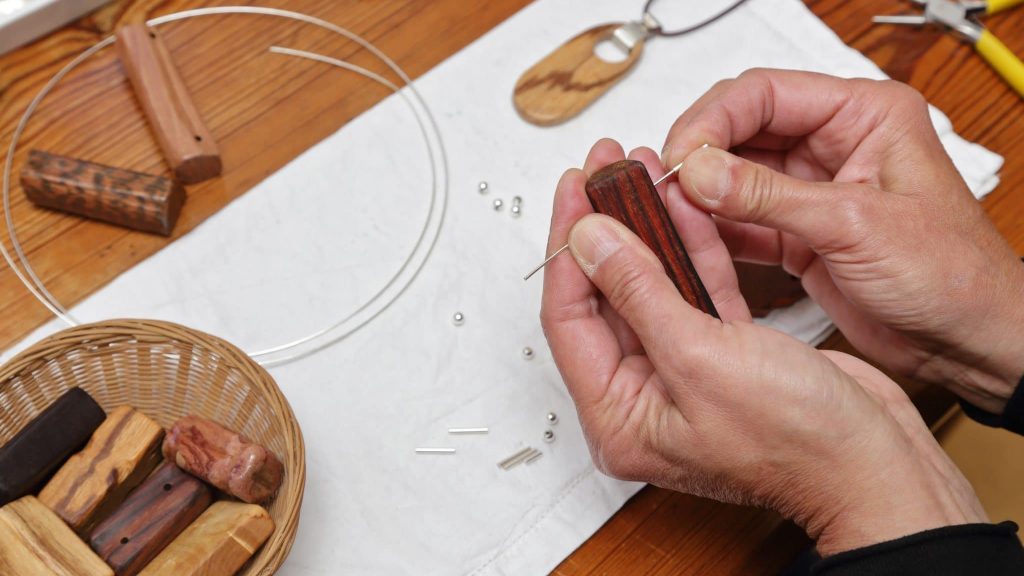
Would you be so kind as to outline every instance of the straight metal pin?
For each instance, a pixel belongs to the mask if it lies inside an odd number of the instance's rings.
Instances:
[[[416,448],[415,451],[418,454],[454,454],[456,449],[452,448]]]
[[[524,282],[528,280],[560,254],[568,249],[570,245],[566,244],[549,256],[540,264],[523,277]],[[657,186],[679,171],[683,166],[685,162],[681,162],[653,183],[655,187]],[[707,147],[706,143],[703,147]]]
[[[453,435],[460,434],[485,434],[489,433],[489,427],[464,427],[458,428],[452,427],[454,428],[448,428],[448,433]]]

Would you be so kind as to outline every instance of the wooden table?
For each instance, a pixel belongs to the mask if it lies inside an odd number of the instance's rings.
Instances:
[[[274,43],[334,54],[360,64],[375,65],[366,53],[325,33],[260,17],[214,17],[166,27],[164,34],[199,107],[222,148],[226,177],[193,187],[175,233],[180,236],[302,152],[387,95],[386,90],[341,74],[327,74],[315,63],[266,56],[264,49]],[[967,46],[950,37],[933,31],[871,26],[871,15],[906,10],[907,4],[884,0],[807,0],[808,5],[848,43],[861,50],[893,77],[912,84],[949,115],[959,133],[1005,156],[1001,186],[983,203],[1000,230],[1020,252],[1024,252],[1024,195],[1015,192],[1024,185],[1024,105]],[[555,571],[559,574],[729,574],[774,573],[808,543],[798,529],[769,513],[723,505],[650,487],[642,491]],[[22,142],[14,164],[19,167],[32,147],[143,171],[168,173],[112,51],[106,51],[69,77],[38,112]],[[390,0],[384,3],[343,0],[266,0],[259,3],[318,15],[367,37],[417,77],[520,9],[528,0],[465,2],[458,0]],[[171,241],[33,208],[15,186],[12,211],[28,255],[51,291],[66,305],[74,304]],[[120,0],[36,43],[0,58],[0,139],[5,151],[14,125],[28,101],[62,64],[121,24],[200,5],[234,4],[185,0]],[[0,270],[0,347],[4,349],[50,318],[4,265]],[[1024,55],[1024,8],[986,20],[988,25],[1017,53]],[[932,420],[949,406],[949,396],[906,382],[921,409]],[[828,341],[833,348],[848,346],[838,337]]]

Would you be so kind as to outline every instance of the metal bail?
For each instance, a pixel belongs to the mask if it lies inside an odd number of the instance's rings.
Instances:
[[[649,35],[649,30],[642,22],[627,22],[618,28],[613,32],[612,39],[618,46],[628,53],[640,42],[646,39]]]

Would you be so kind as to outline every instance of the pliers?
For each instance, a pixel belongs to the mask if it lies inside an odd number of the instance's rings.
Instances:
[[[966,0],[962,1],[946,0],[910,0],[924,7],[924,13],[920,15],[874,16],[873,22],[879,24],[894,24],[920,26],[928,24],[936,24],[950,30],[963,39],[972,43],[977,51],[1002,78],[1024,98],[1024,62],[1010,51],[1003,43],[977,21],[976,16],[982,14],[990,15],[1023,3],[1024,0]]]

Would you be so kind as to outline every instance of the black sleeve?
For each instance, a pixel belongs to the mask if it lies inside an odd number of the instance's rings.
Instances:
[[[960,404],[963,411],[970,418],[982,424],[993,427],[1003,428],[1024,436],[1024,378],[1023,378],[1008,401],[1003,414],[999,415],[985,411],[961,399]]]
[[[1024,574],[1024,549],[1016,535],[1017,525],[1011,521],[998,524],[973,524],[945,527],[926,531],[889,541],[845,552],[820,560],[811,567],[810,574],[816,576],[949,576],[976,575],[995,576],[1019,576]]]
[[[975,421],[987,426],[1006,429],[1024,436],[1024,377],[1023,375],[1014,392],[1008,401],[1003,414],[999,415],[985,411],[963,400],[959,400],[961,407],[965,414]]]

